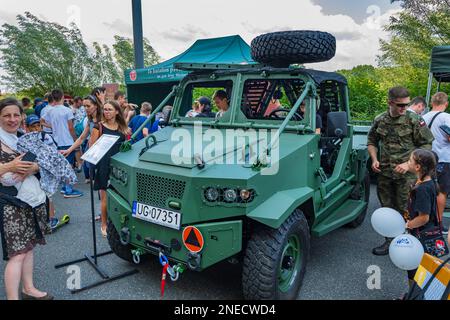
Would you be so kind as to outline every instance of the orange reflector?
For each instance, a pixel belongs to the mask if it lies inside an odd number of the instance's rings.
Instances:
[[[203,250],[204,244],[204,239],[200,231],[196,227],[190,226],[191,227],[186,227],[183,232],[183,242],[184,246],[191,252],[194,253],[198,253]]]

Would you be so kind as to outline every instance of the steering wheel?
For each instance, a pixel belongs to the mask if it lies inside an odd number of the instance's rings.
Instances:
[[[278,120],[282,120],[286,118],[287,117],[281,117],[276,114],[279,112],[283,112],[290,113],[291,110],[290,109],[282,108],[277,108],[270,113],[268,117],[271,118],[277,119]],[[292,118],[292,120],[296,121],[300,121],[304,120],[303,116],[301,116],[297,111]]]

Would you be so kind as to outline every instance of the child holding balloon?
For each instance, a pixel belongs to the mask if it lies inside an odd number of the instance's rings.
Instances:
[[[411,155],[408,163],[410,172],[414,173],[417,177],[417,181],[410,193],[406,229],[409,229],[412,235],[416,235],[420,232],[434,228],[438,225],[437,204],[438,186],[433,178],[436,166],[436,159],[434,154],[430,151],[422,149],[416,149]],[[408,271],[408,277],[410,281],[413,281],[416,271],[417,270]]]

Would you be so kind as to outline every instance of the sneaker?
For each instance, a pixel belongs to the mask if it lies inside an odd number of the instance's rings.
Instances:
[[[373,249],[372,252],[374,255],[381,256],[387,255],[389,254],[389,250],[390,244],[392,240],[393,239],[386,238],[385,242],[380,246]]]
[[[73,191],[68,191],[64,194],[64,198],[75,198],[82,197],[84,194],[81,192],[77,190],[73,189],[71,190]]]
[[[50,226],[52,230],[56,228],[57,227],[59,223],[59,219],[57,218],[51,218],[50,221]]]
[[[100,222],[101,220],[101,214],[97,214],[95,217],[94,221],[96,222]],[[89,220],[92,222],[92,219]]]
[[[66,192],[66,186],[63,186],[60,192],[61,194],[65,194]]]

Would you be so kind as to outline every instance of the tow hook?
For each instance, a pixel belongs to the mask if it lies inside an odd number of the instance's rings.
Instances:
[[[175,282],[179,280],[181,274],[183,274],[185,270],[185,268],[182,264],[178,264],[172,267],[171,267],[168,259],[161,250],[159,256],[159,261],[163,268],[163,273],[166,266],[167,268],[166,270],[169,275],[172,282]]]
[[[145,254],[145,252],[141,249],[136,249],[131,251],[133,259],[133,262],[137,265],[139,265],[141,262],[141,256]]]
[[[191,251],[188,255],[188,268],[194,271],[199,271],[201,263],[201,255],[197,253],[192,253]]]
[[[121,229],[120,234],[120,241],[122,245],[126,246],[130,244],[131,238],[131,234],[129,228],[125,227]]]

